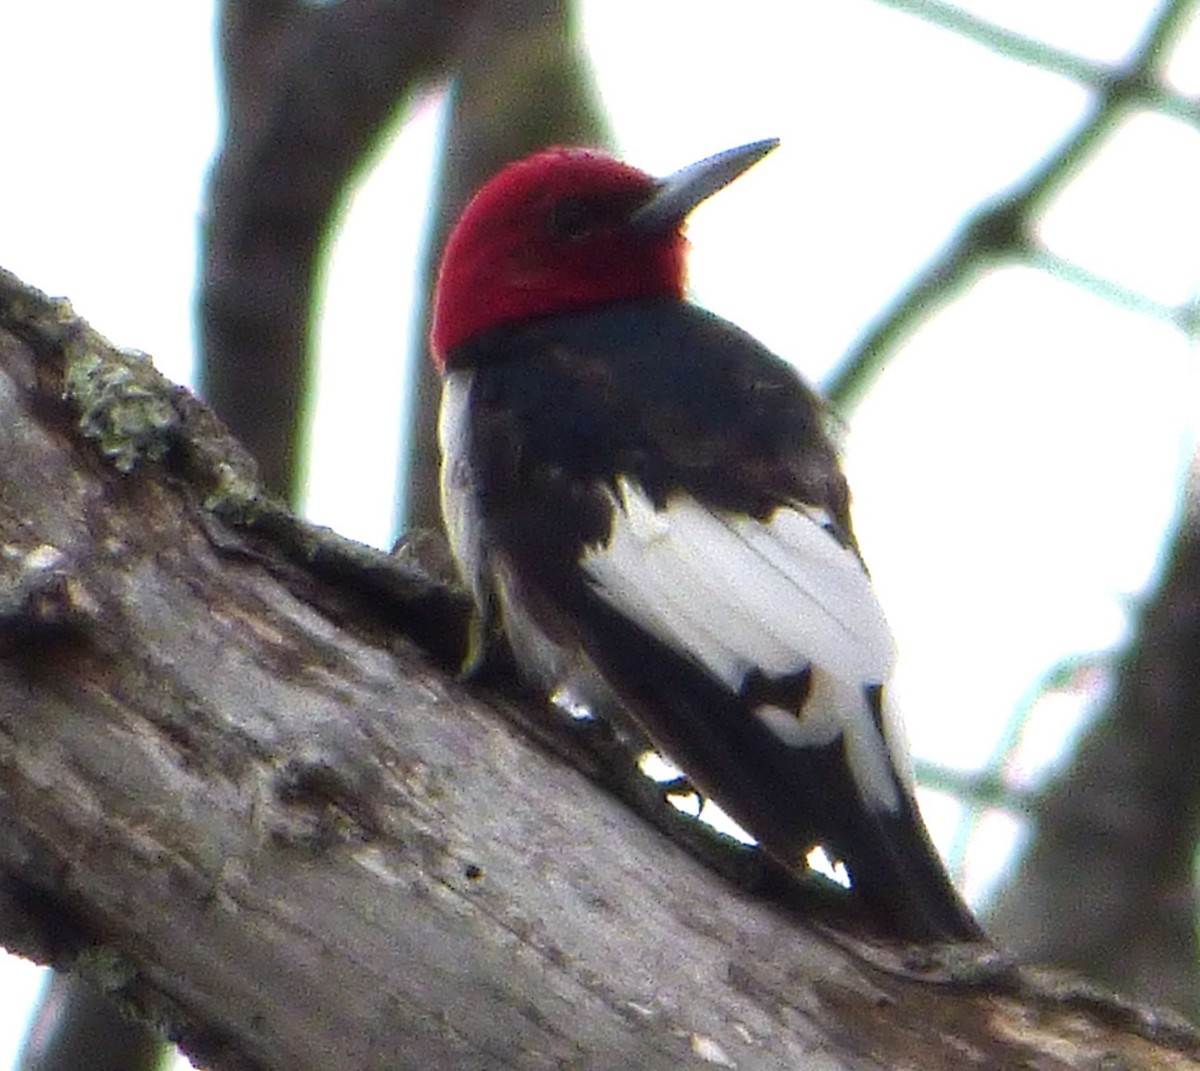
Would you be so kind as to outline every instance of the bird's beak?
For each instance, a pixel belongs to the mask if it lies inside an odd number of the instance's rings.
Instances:
[[[636,227],[650,231],[669,231],[679,226],[695,207],[712,195],[725,187],[778,146],[780,139],[770,138],[727,150],[692,164],[659,181],[652,197],[633,212],[629,221]]]

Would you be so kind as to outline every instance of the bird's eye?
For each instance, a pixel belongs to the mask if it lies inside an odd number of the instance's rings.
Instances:
[[[552,236],[568,240],[577,240],[587,236],[593,229],[597,221],[596,205],[590,201],[579,198],[568,197],[555,202],[550,209],[547,219],[547,229]]]

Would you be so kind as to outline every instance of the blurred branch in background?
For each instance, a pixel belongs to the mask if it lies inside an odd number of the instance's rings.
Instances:
[[[1193,485],[1191,501],[1158,589],[1140,616],[1134,642],[1119,669],[1114,696],[1105,715],[1091,728],[1077,749],[1069,771],[1046,791],[1037,804],[1037,838],[987,918],[992,933],[1023,957],[1068,964],[1097,979],[1196,1016],[1200,1011],[1197,981],[1195,859],[1200,820],[1200,777],[1196,777],[1200,742],[1200,516],[1199,487]]]
[[[1130,306],[1132,298],[1124,288],[1071,266],[1040,248],[1035,232],[1038,214],[1071,181],[1098,150],[1123,117],[1135,108],[1151,108],[1200,128],[1200,103],[1178,96],[1161,82],[1161,71],[1195,4],[1195,0],[1166,0],[1145,28],[1142,39],[1122,65],[1108,68],[1041,45],[944,4],[903,0],[878,0],[976,40],[999,53],[1080,81],[1095,91],[1092,107],[1078,127],[1017,185],[971,212],[947,246],[925,267],[867,330],[822,387],[826,396],[842,413],[849,413],[905,339],[922,323],[967,289],[984,271],[1001,263],[1023,263],[1047,270],[1104,298]],[[1198,326],[1195,302],[1162,314],[1194,337]]]
[[[308,342],[319,250],[339,194],[397,108],[420,86],[445,76],[474,2],[453,0],[433,5],[386,0],[354,0],[320,5],[282,0],[226,0],[219,12],[220,69],[224,93],[224,139],[210,177],[208,214],[202,229],[202,279],[199,299],[200,391],[258,459],[265,484],[279,494],[294,493]]]
[[[37,1008],[30,1022],[17,1071],[152,1071],[165,1061],[168,1048],[156,1033],[140,1021],[122,1014],[110,997],[102,993],[90,982],[74,974],[49,974]]]
[[[452,100],[426,260],[426,298],[419,354],[413,373],[417,382],[410,437],[403,445],[402,471],[406,471],[407,496],[398,530],[440,529],[441,519],[438,492],[438,454],[436,424],[440,387],[425,350],[436,266],[449,228],[476,189],[503,165],[540,148],[556,144],[602,145],[609,141],[601,110],[579,41],[571,4],[563,0],[515,0],[502,4],[484,4],[478,12],[465,39],[452,91]]]

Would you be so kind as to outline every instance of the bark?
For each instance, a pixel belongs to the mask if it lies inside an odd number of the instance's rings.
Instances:
[[[302,524],[260,493],[248,455],[192,396],[161,381],[144,357],[119,352],[58,304],[0,275],[0,808],[0,940],[18,952],[85,974],[99,988],[167,1029],[200,1063],[221,1069],[672,1068],[692,1059],[737,1068],[1200,1067],[1200,1038],[1174,1018],[1109,997],[1074,979],[1017,968],[986,948],[902,949],[821,927],[784,903],[737,889],[515,727],[504,714],[521,705],[513,687],[463,688],[446,672],[461,644],[464,601],[405,555],[390,559]]]
[[[226,119],[225,139],[211,176],[209,209],[203,233],[205,255],[199,322],[204,348],[200,370],[205,394],[242,435],[260,461],[267,484],[280,491],[292,490],[302,431],[310,316],[322,238],[345,186],[380,131],[417,85],[444,73],[468,3],[423,5],[384,0],[348,0],[323,7],[299,3],[228,0],[219,7],[220,57]],[[102,997],[67,980],[54,985],[30,1035],[39,1041],[21,1060],[26,1071],[119,1067],[129,1071],[155,1065],[152,1041],[113,1010],[105,1039],[100,1012]]]

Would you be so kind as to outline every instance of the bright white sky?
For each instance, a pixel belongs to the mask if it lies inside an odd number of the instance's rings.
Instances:
[[[854,416],[845,441],[861,542],[903,651],[900,682],[916,754],[959,768],[983,764],[1016,708],[1047,669],[1067,656],[1111,648],[1128,634],[1128,612],[1153,574],[1197,428],[1197,351],[1174,329],[1026,269],[995,272],[910,341]],[[790,0],[587,0],[583,23],[622,155],[660,174],[712,152],[767,135],[781,136],[784,146],[694,217],[692,280],[697,300],[748,328],[818,381],[911,274],[947,240],[962,212],[1016,180],[1071,129],[1087,106],[1084,91],[868,0],[800,4]],[[0,197],[0,264],[45,290],[66,296],[107,336],[151,353],[168,376],[189,380],[193,353],[191,310],[203,179],[217,134],[210,2],[164,4],[157,0],[45,0],[6,6],[0,31],[0,94],[25,110],[10,114]],[[351,197],[329,275],[307,508],[313,518],[370,543],[389,544],[405,372],[401,340],[380,339],[364,309],[406,309],[440,114],[429,101]],[[1200,292],[1200,135],[1183,124],[1142,113],[1128,120],[1049,212],[1040,235],[1054,252],[1164,304],[1179,304]],[[971,11],[1094,60],[1116,61],[1129,49],[1155,5],[1147,0],[973,0]],[[1091,692],[1041,702],[1016,764],[1026,783],[1056,756]],[[32,966],[0,961],[0,1068],[11,1065],[38,974]],[[963,880],[973,898],[984,894],[1017,835],[1012,819],[992,814],[969,851]],[[1200,96],[1200,21],[1194,23],[1169,68],[1178,91]],[[929,793],[921,798],[938,843],[950,844],[961,808]],[[340,473],[376,457],[379,471],[348,488]]]

